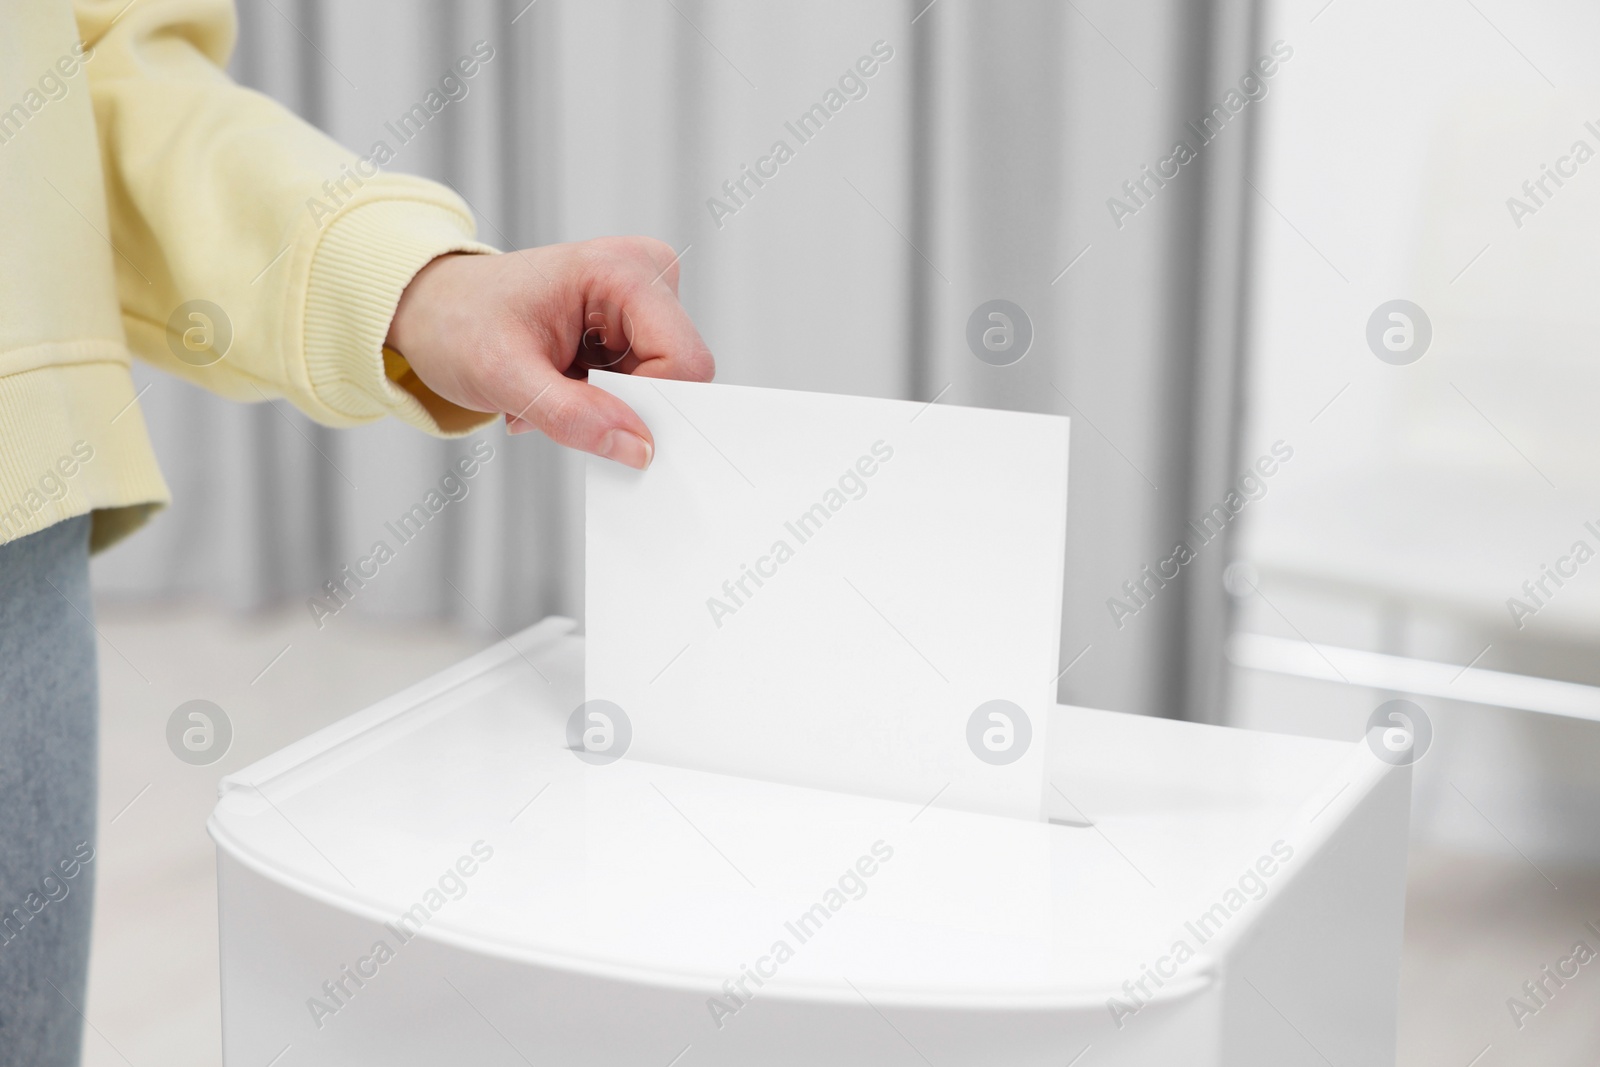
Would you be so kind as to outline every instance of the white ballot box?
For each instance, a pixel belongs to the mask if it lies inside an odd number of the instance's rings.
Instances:
[[[227,1067],[436,1064],[669,1067],[780,1065],[1291,1067],[1298,1064],[1393,1064],[1410,775],[1359,743],[1334,743],[1057,706],[1048,727],[1046,822],[842,793],[622,758],[628,723],[582,714],[584,645],[571,620],[551,619],[225,779],[209,827],[218,849],[224,1051]]]

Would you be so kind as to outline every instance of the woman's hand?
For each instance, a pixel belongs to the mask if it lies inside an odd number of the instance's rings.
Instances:
[[[472,410],[505,414],[510,433],[538,429],[557,442],[643,470],[653,458],[653,438],[639,417],[618,398],[581,380],[589,369],[601,368],[653,377],[709,381],[715,370],[712,356],[677,298],[678,272],[672,248],[651,238],[625,237],[555,245],[496,255],[456,254],[441,256],[424,267],[403,291],[386,342],[401,353],[424,384],[445,399]]]

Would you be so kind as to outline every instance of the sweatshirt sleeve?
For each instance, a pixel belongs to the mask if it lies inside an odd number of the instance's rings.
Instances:
[[[403,288],[428,260],[448,252],[494,252],[476,241],[470,211],[450,190],[416,177],[383,173],[268,98],[232,82],[223,70],[237,35],[231,0],[78,0],[75,5],[96,118],[120,304],[129,343],[136,355],[215,392],[247,402],[282,396],[322,424],[347,427],[391,414],[434,434],[467,433],[495,417],[458,407],[434,394],[391,353],[387,361],[382,344]],[[192,327],[227,350],[214,363],[185,349],[184,336]]]

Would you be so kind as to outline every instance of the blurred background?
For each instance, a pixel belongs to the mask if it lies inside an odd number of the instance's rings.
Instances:
[[[1506,1002],[1600,923],[1600,376],[1594,341],[1600,322],[1600,79],[1592,72],[1600,9],[1572,0],[882,0],[752,5],[719,0],[242,1],[234,77],[279,99],[361,155],[386,141],[394,168],[449,182],[473,206],[483,240],[505,248],[628,233],[654,234],[679,250],[683,295],[728,382],[1051,412],[1073,417],[1061,701],[1124,711],[1356,741],[1385,700],[1414,700],[1433,730],[1416,770],[1399,1063],[1592,1065],[1600,1055],[1600,978],[1584,974],[1519,1028]],[[87,1063],[218,1063],[214,856],[203,829],[219,777],[553,612],[582,618],[582,461],[535,437],[485,431],[496,457],[445,512],[334,617],[315,620],[307,601],[429,490],[471,442],[437,442],[396,424],[326,431],[281,403],[239,407],[149,372],[142,403],[177,502],[137,536],[94,561],[105,715],[98,894]],[[189,699],[214,700],[233,719],[233,746],[218,764],[188,767],[165,748],[166,717]],[[1034,335],[1024,359],[993,367],[968,348],[968,320],[993,298],[1020,306]],[[493,50],[467,88],[403,144],[390,127],[475,48]],[[864,88],[803,145],[788,128],[875,47],[881,63]],[[733,185],[781,138],[796,151],[764,185]]]

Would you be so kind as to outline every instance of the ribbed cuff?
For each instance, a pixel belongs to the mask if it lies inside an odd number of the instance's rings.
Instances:
[[[391,415],[437,436],[465,435],[495,419],[496,415],[472,411],[437,396],[412,373],[397,382],[386,373],[383,344],[402,292],[418,271],[437,256],[453,252],[493,253],[497,250],[474,240],[470,218],[437,204],[408,199],[376,201],[353,208],[330,224],[311,262],[305,312],[305,355],[311,386],[320,402],[354,422]]]

